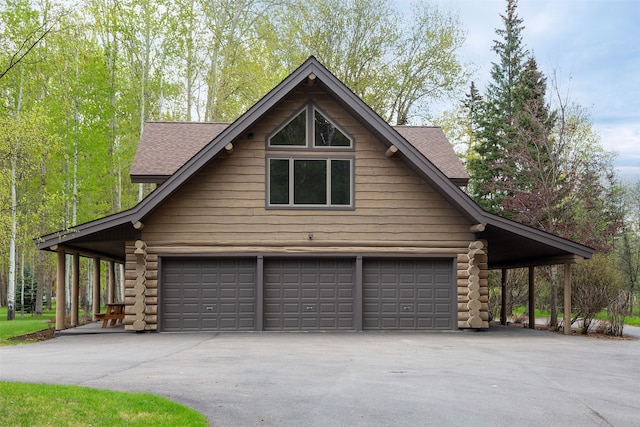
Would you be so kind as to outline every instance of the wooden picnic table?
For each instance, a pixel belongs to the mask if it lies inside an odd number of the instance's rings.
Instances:
[[[111,326],[115,326],[117,321],[117,323],[122,323],[124,319],[124,313],[125,303],[111,303],[107,305],[105,313],[100,313],[96,314],[96,320],[103,320],[102,328],[106,328],[109,322]]]

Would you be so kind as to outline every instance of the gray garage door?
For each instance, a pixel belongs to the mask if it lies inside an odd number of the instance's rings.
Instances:
[[[203,331],[256,330],[256,261],[247,259],[188,259],[168,258],[162,260],[161,314],[162,331]]]
[[[264,295],[265,309],[264,324],[265,330],[347,330],[354,329],[354,261],[350,259],[264,259]]]
[[[363,263],[363,329],[382,330],[454,329],[453,302],[456,296],[454,292],[455,288],[452,283],[452,269],[450,261],[436,260],[387,260],[365,259]]]

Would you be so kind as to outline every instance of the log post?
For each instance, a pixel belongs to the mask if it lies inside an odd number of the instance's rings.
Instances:
[[[480,223],[479,224],[475,224],[471,226],[470,225],[469,231],[473,233],[480,233],[484,231],[485,229],[485,225]]]
[[[96,322],[96,316],[100,311],[100,257],[94,257],[93,260],[93,300],[92,305],[93,307],[92,320]]]
[[[71,312],[70,314],[71,326],[74,327],[78,326],[79,302],[79,269],[79,253],[73,253],[72,272],[71,297]]]
[[[141,240],[137,240],[135,243],[135,248],[134,253],[136,260],[136,282],[134,286],[135,295],[134,296],[135,302],[133,306],[133,310],[135,313],[135,319],[133,323],[133,329],[137,331],[144,331],[147,324],[145,318],[146,314],[146,296],[147,262],[147,246],[145,242]]]
[[[385,155],[387,158],[391,158],[393,156],[397,153],[398,149],[395,145],[392,145],[386,150]]]
[[[531,266],[529,268],[529,296],[528,294],[529,300],[529,328],[534,330],[536,326],[535,309],[535,267]]]
[[[114,261],[108,261],[108,267],[107,290],[107,303],[114,303],[115,283],[115,270]]]
[[[57,272],[56,295],[56,321],[55,330],[57,331],[65,329],[65,307],[66,303],[65,296],[66,256],[64,249],[58,247],[57,258]]]
[[[507,322],[507,291],[506,287],[507,281],[507,269],[503,267],[501,278],[501,324],[506,326]]]
[[[481,241],[474,241],[469,244],[468,259],[469,258],[467,272],[468,276],[467,295],[468,300],[467,305],[468,313],[469,317],[467,321],[467,327],[475,329],[483,327],[483,320],[481,316],[482,304],[480,301],[480,275],[479,260],[475,257],[486,253],[482,250],[485,244]]]
[[[571,334],[571,264],[567,263],[564,266],[564,326],[564,334],[569,335]]]

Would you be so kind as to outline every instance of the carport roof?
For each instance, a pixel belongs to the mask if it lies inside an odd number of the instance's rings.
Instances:
[[[102,256],[124,261],[125,253],[124,241],[138,238],[139,230],[134,225],[139,224],[165,200],[222,151],[226,145],[246,133],[252,125],[287,96],[310,79],[319,85],[388,147],[395,146],[399,151],[395,154],[400,158],[470,221],[484,226],[484,231],[477,236],[489,240],[489,262],[491,268],[513,266],[571,262],[578,258],[590,258],[595,250],[585,246],[485,212],[474,202],[440,169],[415,146],[407,141],[403,134],[407,135],[411,130],[396,130],[387,123],[312,56],[307,61],[233,123],[221,129],[217,136],[183,164],[159,187],[136,206],[129,210],[75,227],[71,230],[61,231],[40,237],[38,245],[40,249],[56,250],[60,244],[69,252],[79,252],[88,256]]]

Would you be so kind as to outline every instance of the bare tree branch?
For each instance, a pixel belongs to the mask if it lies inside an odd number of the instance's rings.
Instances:
[[[64,12],[57,15],[53,20],[54,21],[45,22],[37,28],[32,31],[22,42],[20,46],[11,57],[8,64],[0,73],[0,79],[2,79],[9,71],[23,60],[52,30],[57,24],[63,16],[64,16],[69,12]],[[37,34],[41,31],[43,32],[39,35]]]

